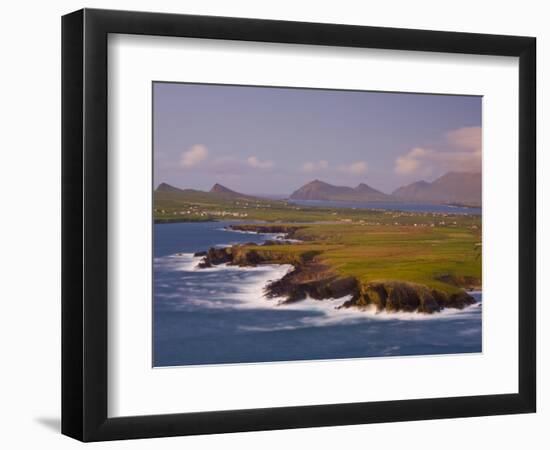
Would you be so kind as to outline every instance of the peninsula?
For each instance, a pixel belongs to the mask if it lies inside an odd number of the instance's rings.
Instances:
[[[229,226],[234,230],[263,233],[282,233],[293,240],[270,240],[261,245],[255,244],[244,244],[221,248],[215,247],[196,255],[204,257],[198,267],[205,268],[220,264],[228,264],[242,266],[256,266],[262,264],[288,264],[294,268],[281,279],[273,281],[266,286],[265,293],[268,298],[283,298],[282,303],[297,302],[307,297],[318,300],[343,298],[340,308],[374,308],[378,311],[435,313],[447,308],[462,309],[476,302],[466,290],[481,289],[481,265],[477,243],[480,236],[470,229],[418,227],[407,225],[396,226],[389,228],[382,225],[369,228],[359,224],[323,224],[294,225],[249,224]]]
[[[220,264],[251,266],[262,264],[289,264],[294,268],[281,279],[266,285],[266,297],[283,299],[285,303],[300,301],[307,297],[319,300],[342,298],[341,308],[374,308],[378,311],[397,311],[435,313],[447,308],[463,308],[475,302],[467,291],[481,289],[481,215],[446,212],[401,211],[378,208],[361,208],[300,205],[287,200],[275,200],[240,193],[216,183],[209,192],[178,188],[162,183],[155,192],[155,222],[160,223],[212,220],[239,221],[228,227],[233,230],[260,233],[278,233],[286,235],[286,239],[268,241],[263,244],[241,244],[228,247],[204,249],[199,255],[203,257],[199,266],[204,268]],[[327,195],[366,195],[382,199],[386,195],[365,185],[349,188],[335,187],[316,180],[298,193],[305,197],[323,191]]]

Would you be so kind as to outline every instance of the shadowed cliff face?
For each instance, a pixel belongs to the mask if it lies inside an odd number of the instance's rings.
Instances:
[[[372,305],[376,306],[378,311],[398,312],[396,311],[430,313],[438,312],[445,308],[451,308],[462,309],[469,305],[475,303],[475,299],[464,291],[451,294],[435,289],[431,289],[424,285],[400,281],[386,281],[382,282],[370,283],[362,288],[359,295],[344,303],[341,307],[364,307]]]
[[[268,284],[265,289],[265,293],[268,298],[282,298],[281,303],[289,303],[302,300],[307,297],[317,300],[347,298],[339,307],[344,308],[360,308],[375,307],[378,311],[399,312],[415,312],[431,314],[446,308],[462,309],[476,302],[474,298],[463,290],[453,293],[448,293],[419,284],[395,280],[373,282],[363,285],[355,278],[342,276],[336,273],[328,266],[319,261],[319,252],[311,251],[298,254],[293,253],[277,252],[277,242],[269,241],[261,246],[254,245],[252,249],[246,244],[223,248],[210,248],[207,252],[197,253],[196,256],[203,256],[203,260],[198,264],[201,269],[221,264],[227,264],[243,266],[255,266],[261,264],[289,264],[295,268],[282,278]],[[283,232],[281,227],[273,226],[275,232]]]
[[[331,271],[328,267],[314,261],[310,261],[295,265],[295,269],[287,274],[279,280],[274,281],[266,286],[266,296],[272,298],[285,298],[281,303],[290,303],[303,300],[307,297],[317,300],[340,298],[350,296],[356,297],[359,293],[359,285],[357,281],[354,277],[341,277]]]

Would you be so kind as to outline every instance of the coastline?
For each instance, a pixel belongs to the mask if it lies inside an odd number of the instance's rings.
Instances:
[[[281,279],[291,267],[280,264],[251,267],[222,264],[203,271],[196,267],[202,258],[193,256],[196,251],[220,244],[256,242],[257,246],[270,236],[245,234],[222,230],[233,223],[227,223],[181,224],[170,227],[157,227],[158,248],[164,249],[155,255],[154,271],[155,366],[167,366],[303,360],[470,353],[481,353],[482,296],[474,293],[477,303],[463,309],[446,309],[436,314],[378,311],[375,307],[355,308],[338,308],[347,298],[328,299],[320,301],[309,297],[297,302],[281,304],[282,298],[265,298],[265,287],[270,281]],[[300,342],[300,345],[288,345],[287,341]],[[199,234],[203,240],[195,239]],[[311,244],[304,242],[303,248]]]
[[[301,235],[299,240],[295,239],[298,232],[307,226],[289,225],[274,225],[243,224],[230,226],[229,231],[248,233],[285,235],[283,240],[266,240],[261,244],[241,244],[224,247],[212,247],[206,251],[196,252],[195,256],[203,257],[197,267],[202,269],[224,264],[242,267],[255,267],[268,264],[284,264],[294,267],[280,279],[271,281],[264,287],[265,297],[270,298],[281,298],[280,304],[292,304],[309,298],[320,301],[326,300],[345,299],[337,308],[352,308],[364,311],[374,309],[378,312],[402,312],[428,314],[439,313],[447,309],[461,310],[476,303],[475,299],[468,292],[476,292],[480,286],[475,284],[477,280],[468,280],[463,277],[448,281],[456,287],[456,291],[450,293],[421,284],[398,280],[381,280],[365,284],[356,278],[339,274],[319,259],[319,252],[306,251],[297,255],[278,252],[278,246],[291,245],[300,246],[307,236]]]
[[[153,224],[160,224],[181,223],[198,223],[213,222],[217,222],[220,220],[214,219],[188,219],[184,218],[180,219],[155,219],[157,218],[153,219]]]

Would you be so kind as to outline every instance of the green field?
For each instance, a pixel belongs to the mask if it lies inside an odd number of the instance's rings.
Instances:
[[[465,286],[481,286],[481,272],[480,235],[479,230],[463,227],[453,226],[423,227],[407,225],[388,225],[370,226],[352,223],[344,224],[317,224],[307,225],[296,232],[295,237],[305,242],[269,247],[247,245],[249,249],[264,252],[286,253],[295,257],[308,253],[314,252],[318,261],[327,265],[342,276],[353,276],[365,285],[371,282],[377,282],[397,280],[421,284],[447,292],[454,292]]]
[[[248,246],[255,251],[285,253],[291,258],[315,251],[317,260],[327,265],[340,275],[354,277],[365,285],[371,282],[397,280],[421,284],[447,292],[453,292],[465,287],[481,286],[481,216],[407,212],[345,208],[303,207],[284,202],[250,198],[242,198],[189,190],[184,192],[155,192],[154,217],[156,222],[215,220],[262,221],[273,223],[301,223],[303,227],[296,232],[296,237],[304,242],[270,247],[260,246]]]
[[[426,213],[417,213],[369,209],[315,207],[295,205],[287,202],[263,199],[243,198],[192,190],[188,190],[184,192],[163,192],[155,191],[153,213],[156,222],[170,222],[220,220],[228,220],[251,221],[258,220],[272,222],[318,222],[322,221],[339,222],[362,222],[368,225],[385,225],[385,224],[441,226],[480,226],[479,216]]]

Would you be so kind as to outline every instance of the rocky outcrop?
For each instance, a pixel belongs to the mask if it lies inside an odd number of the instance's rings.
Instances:
[[[398,312],[396,311],[430,313],[438,312],[445,308],[451,308],[462,309],[469,305],[475,303],[474,298],[462,290],[449,294],[440,290],[430,288],[424,285],[402,281],[371,282],[362,288],[360,294],[345,302],[341,307],[362,307],[375,306],[378,311]]]
[[[294,238],[297,232],[305,227],[301,226],[287,225],[271,225],[261,224],[257,225],[253,224],[244,224],[242,225],[232,225],[227,228],[232,229],[230,230],[249,232],[269,234],[278,234],[276,233],[284,234],[288,238]]]
[[[201,252],[195,253],[195,256],[203,256],[203,259],[198,265],[199,268],[207,268],[212,266],[231,262],[233,259],[232,255],[231,248],[226,248],[212,247],[206,252]]]
[[[464,288],[468,290],[477,290],[481,289],[481,279],[471,276],[459,276],[448,274],[441,274],[437,276],[436,275],[435,279],[443,282],[452,286]]]
[[[292,271],[279,280],[274,281],[266,286],[266,296],[272,298],[282,298],[286,299],[281,303],[290,303],[302,300],[308,297],[317,300],[340,298],[350,295],[357,295],[359,292],[359,286],[357,280],[353,277],[343,277],[336,274],[331,271],[325,266],[318,263],[312,262],[305,264],[300,264]]]
[[[221,264],[227,264],[241,266],[256,266],[260,264],[287,264],[296,265],[300,264],[301,257],[292,254],[282,253],[278,253],[271,248],[275,245],[271,243],[264,244],[260,246],[254,243],[235,245],[231,247],[214,247],[205,252],[197,252],[194,256],[203,256],[202,261],[198,264],[199,268],[206,268]]]
[[[360,308],[375,307],[377,311],[395,312],[399,311],[432,314],[447,308],[462,309],[474,303],[475,299],[462,289],[449,293],[420,284],[396,280],[381,281],[362,284],[355,277],[339,275],[319,260],[320,251],[306,251],[300,254],[278,251],[272,242],[263,245],[248,244],[222,248],[210,248],[207,252],[195,254],[203,257],[198,267],[205,268],[220,264],[227,264],[243,266],[256,266],[262,264],[289,264],[295,268],[282,278],[268,284],[265,289],[266,297],[271,298],[283,298],[282,303],[290,303],[302,300],[307,297],[317,300],[349,297],[339,308]]]

